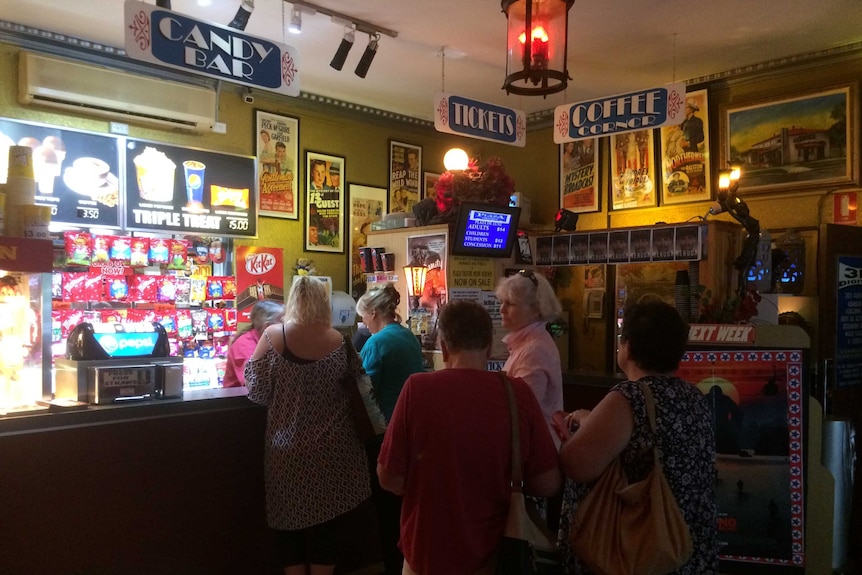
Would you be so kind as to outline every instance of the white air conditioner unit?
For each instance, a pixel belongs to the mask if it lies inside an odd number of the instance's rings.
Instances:
[[[125,122],[151,124],[198,132],[212,131],[216,120],[217,96],[215,91],[207,88],[128,73],[69,60],[21,51],[19,58],[19,101],[24,104],[36,104],[102,116]]]

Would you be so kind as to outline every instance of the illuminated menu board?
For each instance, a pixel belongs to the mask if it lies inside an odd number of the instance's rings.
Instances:
[[[6,182],[9,147],[14,145],[27,146],[33,148],[33,165],[36,182],[35,204],[51,206],[51,222],[75,226],[120,228],[119,139],[115,137],[3,119],[0,122],[0,181]]]
[[[453,255],[469,255],[491,257],[509,257],[513,246],[520,212],[520,208],[470,204],[461,204],[453,245]]]
[[[125,229],[240,237],[257,237],[256,161],[254,157],[225,154],[128,139],[125,151]]]

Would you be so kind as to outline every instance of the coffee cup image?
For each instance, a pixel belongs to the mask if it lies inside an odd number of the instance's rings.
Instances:
[[[169,202],[173,200],[174,190],[174,180],[176,165],[167,155],[153,147],[147,146],[144,151],[133,159],[135,167],[140,197],[144,201],[163,202]]]
[[[187,196],[187,207],[203,208],[204,173],[206,167],[203,163],[193,160],[183,161],[184,177]]]
[[[78,179],[84,186],[97,188],[104,185],[110,172],[110,168],[106,161],[94,157],[81,157],[72,162],[72,167]]]

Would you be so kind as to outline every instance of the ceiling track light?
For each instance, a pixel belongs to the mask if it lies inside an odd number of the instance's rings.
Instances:
[[[369,42],[355,70],[356,75],[361,78],[365,78],[368,72],[370,66],[376,54],[380,37],[379,32],[374,34],[369,34]]]
[[[301,33],[302,19],[302,15],[300,10],[295,6],[294,6],[291,13],[291,19],[288,28],[289,33],[297,34]]]
[[[352,25],[357,31],[371,35],[385,35],[394,38],[398,37],[398,32],[372,23],[313,3],[306,0],[284,0],[286,4],[291,4],[294,9],[298,9],[310,14],[320,13],[329,16],[335,21],[348,25]]]
[[[345,26],[345,32],[340,44],[335,54],[330,63],[331,67],[336,70],[341,70],[354,43],[355,37],[355,28],[351,25]]]

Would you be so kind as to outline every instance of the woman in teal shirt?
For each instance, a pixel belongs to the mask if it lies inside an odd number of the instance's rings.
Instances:
[[[372,335],[363,345],[360,353],[365,370],[371,378],[377,399],[388,424],[405,381],[411,374],[423,371],[423,361],[421,347],[417,338],[409,329],[402,325],[398,309],[400,294],[390,282],[380,287],[372,287],[359,298],[356,307],[357,313]],[[401,575],[403,558],[397,546],[400,526],[401,498],[380,488],[376,473],[372,472],[372,498],[377,510],[381,544],[386,575]],[[375,469],[383,437],[370,441],[366,448],[371,466]]]

